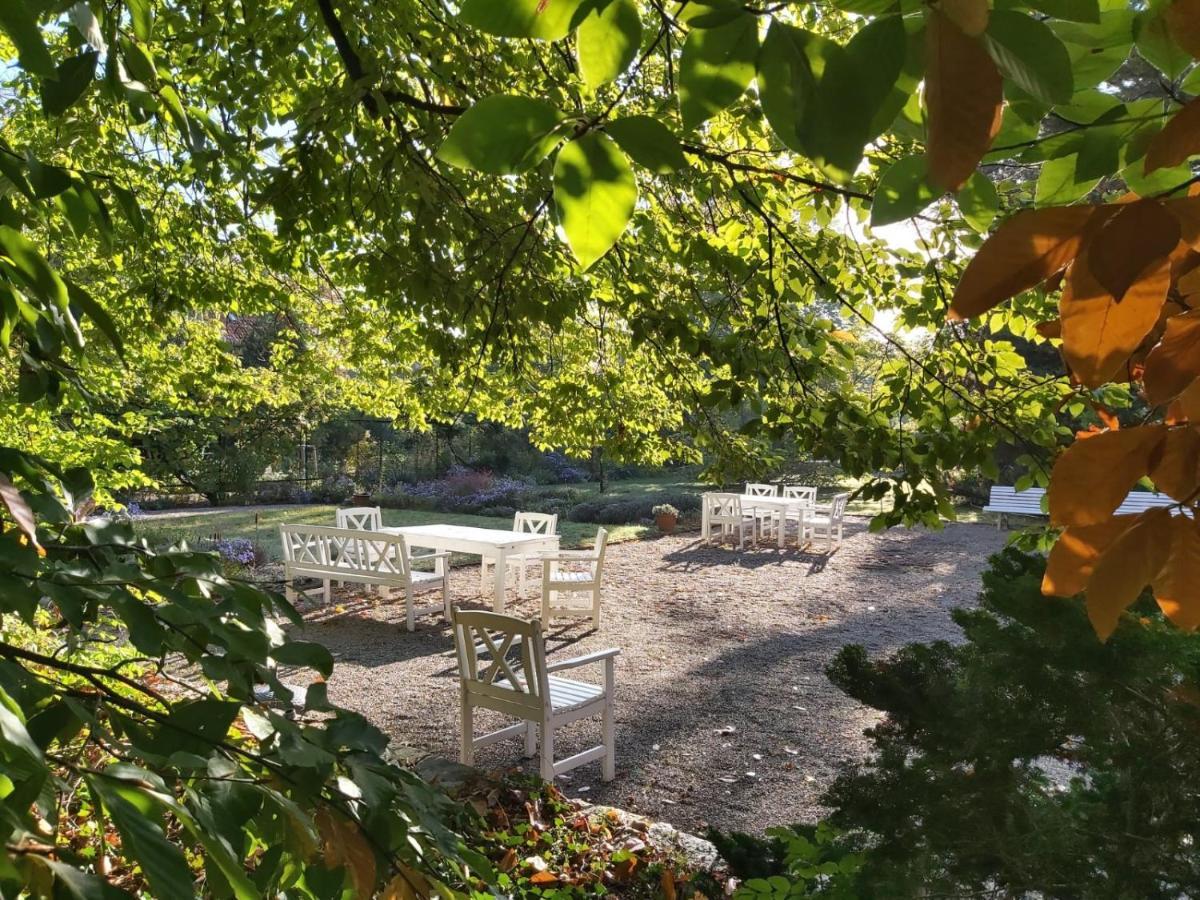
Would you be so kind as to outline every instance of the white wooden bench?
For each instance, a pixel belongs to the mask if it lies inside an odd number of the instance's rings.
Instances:
[[[1009,515],[1034,516],[1045,516],[1046,512],[1042,508],[1042,501],[1046,491],[1041,488],[1030,488],[1020,491],[1012,486],[995,485],[991,487],[988,504],[983,507],[983,512],[998,513],[997,528],[1005,526]],[[1131,491],[1115,512],[1117,514],[1133,514],[1143,512],[1149,509],[1174,505],[1178,502],[1166,494],[1144,491]]]
[[[316,578],[322,583],[323,601],[329,602],[331,581],[347,582],[376,587],[389,592],[394,589],[404,590],[407,630],[414,631],[415,616],[442,612],[447,622],[451,619],[447,579],[447,551],[413,556],[409,554],[405,539],[402,535],[320,526],[298,525],[280,525],[285,567],[285,594],[290,602],[298,595],[293,583],[297,578]],[[441,604],[416,609],[414,594],[441,590]],[[434,572],[413,570],[412,562],[433,559]]]

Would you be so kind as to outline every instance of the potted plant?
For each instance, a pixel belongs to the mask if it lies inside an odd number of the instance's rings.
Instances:
[[[679,510],[671,504],[661,504],[653,507],[652,512],[655,518],[656,525],[661,532],[665,534],[669,534],[673,532],[676,526],[679,515]]]
[[[356,484],[350,501],[356,506],[364,506],[368,504],[370,500],[370,495],[366,488],[360,485]]]

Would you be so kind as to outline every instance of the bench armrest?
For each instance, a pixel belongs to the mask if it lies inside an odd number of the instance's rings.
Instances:
[[[594,551],[586,551],[582,550],[572,551],[559,551],[551,553],[545,553],[537,554],[538,558],[545,562],[558,561],[596,561],[600,555]]]
[[[553,663],[547,663],[546,668],[547,673],[612,659],[621,652],[619,648],[610,648]]]

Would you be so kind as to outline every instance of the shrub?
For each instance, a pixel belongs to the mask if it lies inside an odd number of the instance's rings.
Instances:
[[[639,522],[651,518],[654,514],[654,509],[665,502],[683,512],[700,510],[701,504],[700,495],[689,493],[679,493],[652,497],[631,498],[618,495],[596,498],[576,504],[568,513],[568,518],[572,521],[600,524],[622,524]]]
[[[652,513],[655,517],[662,516],[678,517],[680,513],[679,509],[668,503],[656,505],[652,509]]]
[[[314,502],[327,503],[340,503],[344,501],[354,493],[354,482],[348,475],[339,474],[326,478],[310,491],[311,498]]]
[[[990,895],[1055,898],[1106,897],[1173,898],[1200,895],[1200,794],[1189,787],[1200,782],[1200,755],[1193,751],[1200,728],[1200,637],[1171,627],[1146,595],[1103,645],[1094,636],[1081,603],[1041,596],[1044,559],[1009,548],[992,559],[979,609],[954,611],[966,643],[912,644],[887,659],[871,661],[862,647],[845,647],[828,670],[831,680],[851,697],[884,713],[884,721],[868,732],[875,752],[870,760],[842,774],[825,797],[834,826],[855,832],[868,853],[860,875],[860,896],[900,897]]]
[[[267,554],[263,548],[248,538],[215,538],[200,542],[197,549],[215,552],[220,556],[223,562],[242,567],[256,567],[264,564],[267,559]]]

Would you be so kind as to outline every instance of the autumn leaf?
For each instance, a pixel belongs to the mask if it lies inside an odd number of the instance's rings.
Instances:
[[[1097,281],[1117,301],[1122,300],[1131,285],[1149,270],[1156,267],[1180,245],[1181,223],[1156,200],[1146,199],[1119,206],[1112,215],[1095,229],[1089,240],[1086,255],[1091,273]]]
[[[965,183],[989,148],[1000,127],[1003,98],[1003,82],[997,67],[980,39],[967,34],[941,11],[934,9],[927,16],[926,51],[925,102],[928,114],[928,133],[926,151],[931,182],[946,190],[956,192]]]
[[[1178,412],[1181,417],[1193,423],[1200,423],[1200,377],[1177,396],[1174,406],[1178,406]]]
[[[1200,249],[1200,195],[1193,194],[1185,198],[1178,198],[1165,201],[1163,205],[1181,224],[1181,238],[1193,248]]]
[[[1077,440],[1060,455],[1053,468],[1047,495],[1049,513],[1052,524],[1071,526],[1101,525],[1107,521],[1139,479],[1149,473],[1151,455],[1162,439],[1166,429],[1161,425],[1150,425],[1100,433]]]
[[[530,878],[531,883],[537,885],[546,885],[558,883],[559,879],[557,875],[548,871],[540,871],[533,874]]]
[[[1168,431],[1164,439],[1153,451],[1150,458],[1151,465],[1149,476],[1158,490],[1177,500],[1187,499],[1195,493],[1200,482],[1200,434],[1194,428],[1176,428]]]
[[[1181,516],[1172,517],[1170,532],[1170,548],[1164,564],[1155,578],[1152,585],[1156,600],[1163,613],[1178,627],[1191,631],[1200,626],[1200,533],[1196,520]]]
[[[1061,319],[1053,319],[1037,323],[1034,328],[1040,336],[1049,339],[1061,339],[1062,327]]]
[[[1082,206],[1022,210],[1003,223],[975,254],[961,279],[951,303],[950,316],[951,320],[962,320],[980,315],[1002,302],[1041,283],[1070,264],[1080,251],[1089,221],[1104,207]]]
[[[1073,374],[1086,386],[1096,388],[1113,378],[1156,324],[1170,285],[1170,264],[1165,257],[1129,289],[1120,302],[1097,281],[1089,265],[1090,254],[1086,248],[1068,272],[1060,302],[1062,325],[1063,353]]]
[[[328,868],[343,866],[349,871],[357,895],[364,900],[373,896],[376,879],[376,862],[374,853],[356,823],[323,807],[315,815],[314,820],[322,840],[323,861]]]
[[[676,900],[677,894],[674,872],[668,867],[664,867],[661,875],[660,884],[662,893],[664,900]]]
[[[1062,532],[1049,554],[1042,584],[1042,593],[1049,596],[1071,597],[1084,591],[1097,559],[1116,539],[1133,525],[1138,517],[1134,515],[1113,516],[1101,524],[1069,527]]]
[[[1137,521],[1106,548],[1095,565],[1086,587],[1086,606],[1089,619],[1101,641],[1107,640],[1115,628],[1122,612],[1137,599],[1143,589],[1157,577],[1167,561],[1172,535],[1171,514],[1167,509],[1157,508],[1138,515]]]
[[[1200,60],[1200,0],[1173,0],[1163,12],[1169,33],[1178,46]]]
[[[1180,393],[1200,375],[1200,309],[1168,318],[1164,335],[1146,357],[1144,377],[1145,394],[1148,401],[1156,406],[1165,403]]]
[[[986,31],[989,19],[989,13],[988,0],[941,0],[939,7],[943,14],[960,28],[967,35],[977,37]]]
[[[0,473],[0,501],[8,511],[19,528],[25,534],[35,547],[39,547],[36,532],[36,521],[31,509],[20,492],[6,476]]]
[[[1200,98],[1194,98],[1171,117],[1163,129],[1154,137],[1149,146],[1144,161],[1145,174],[1149,174],[1161,168],[1168,168],[1180,165],[1193,155],[1200,153]]]

